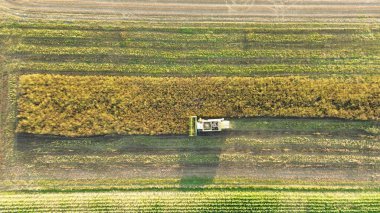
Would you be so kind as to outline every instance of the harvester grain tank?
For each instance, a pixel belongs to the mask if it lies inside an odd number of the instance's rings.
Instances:
[[[225,129],[229,129],[230,127],[230,121],[226,120],[223,119],[225,118],[206,119],[202,119],[202,118],[197,119],[197,116],[191,116],[189,122],[189,136],[197,136],[198,132],[219,132]]]

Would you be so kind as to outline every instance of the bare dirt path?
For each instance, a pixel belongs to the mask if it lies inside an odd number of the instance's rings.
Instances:
[[[7,115],[8,91],[8,74],[5,69],[5,57],[3,54],[2,48],[0,48],[0,100],[0,180],[1,178],[1,174],[3,174],[3,170],[4,162],[4,146],[6,138],[5,133],[6,126],[7,124],[6,120]]]
[[[124,20],[166,20],[215,21],[277,21],[294,20],[299,21],[312,19],[317,20],[329,21],[347,19],[352,19],[356,21],[368,21],[368,19],[380,19],[380,0],[355,1],[351,0],[346,1],[340,0],[314,0],[310,1],[296,0],[208,0],[204,1],[198,0],[149,0],[145,1],[127,0],[123,1],[105,0],[89,0],[79,1],[68,0],[64,1],[50,0],[0,0],[0,7],[4,11],[16,16],[24,18],[41,18],[62,19],[71,20],[75,19]]]

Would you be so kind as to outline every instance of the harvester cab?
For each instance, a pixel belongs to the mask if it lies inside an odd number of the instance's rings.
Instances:
[[[211,119],[203,119],[201,118],[197,119],[197,116],[192,116],[190,117],[189,126],[189,136],[197,136],[198,132],[219,132],[225,129],[229,129],[230,127],[230,121],[226,120],[223,119],[225,118]]]

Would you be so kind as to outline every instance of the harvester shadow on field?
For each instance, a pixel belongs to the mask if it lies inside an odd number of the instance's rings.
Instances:
[[[185,190],[197,188],[203,188],[213,183],[220,165],[220,157],[222,153],[225,141],[227,136],[225,135],[221,136],[211,135],[205,135],[203,136],[189,138],[187,145],[179,149],[180,157],[179,161],[181,178],[179,182],[180,190]]]

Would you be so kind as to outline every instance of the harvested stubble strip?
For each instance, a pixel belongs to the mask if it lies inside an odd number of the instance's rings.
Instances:
[[[380,120],[380,76],[339,78],[281,77],[196,77],[192,78],[166,77],[157,78],[151,77],[76,76],[50,75],[35,74],[20,76],[18,108],[19,112],[18,132],[75,136],[83,136],[109,134],[186,134],[188,116],[195,115],[206,117],[236,117],[269,116],[324,117],[333,117],[364,120],[371,119]]]

